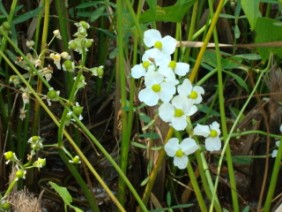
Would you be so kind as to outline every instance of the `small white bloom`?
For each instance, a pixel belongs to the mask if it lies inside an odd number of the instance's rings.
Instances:
[[[185,79],[182,84],[177,87],[177,92],[178,90],[179,95],[188,97],[190,100],[191,98],[194,104],[198,104],[202,102],[202,95],[203,95],[205,91],[204,90],[201,86],[195,86],[193,87],[189,79]]]
[[[187,126],[187,117],[191,116],[197,112],[197,108],[190,99],[188,99],[179,95],[177,95],[172,99],[171,103],[163,103],[159,108],[159,115],[162,120],[169,123],[174,129],[179,130],[184,130]]]
[[[24,105],[29,104],[29,100],[30,96],[28,92],[23,92],[22,95],[23,103]]]
[[[27,40],[26,42],[26,46],[30,49],[34,46],[35,42],[32,40]]]
[[[198,145],[196,143],[194,139],[190,138],[185,138],[180,144],[179,141],[177,138],[170,138],[164,147],[166,153],[169,157],[173,157],[173,164],[179,168],[180,169],[184,169],[187,167],[188,161],[188,155],[193,154],[198,149]]]
[[[155,29],[151,29],[144,32],[144,42],[147,47],[152,48],[150,49],[145,51],[144,56],[143,54],[142,60],[145,61],[152,59],[155,61],[156,65],[160,65],[165,64],[169,61],[171,60],[171,59],[170,55],[175,51],[177,42],[173,37],[169,36],[162,37],[160,32]]]
[[[44,67],[41,71],[41,72],[47,81],[51,81],[49,80],[52,78],[53,70],[53,69],[49,64],[48,67]]]
[[[59,30],[57,29],[58,30],[54,30],[53,33],[56,38],[61,39],[62,39],[61,35]]]
[[[61,60],[61,55],[58,53],[54,54],[56,53],[51,53],[50,56],[51,60],[52,58],[55,64],[58,69],[61,69],[61,62],[60,64]]]
[[[146,73],[150,71],[154,71],[155,68],[154,65],[151,61],[147,60],[148,61],[145,61],[140,64],[138,64],[134,65],[132,69],[131,70],[131,76],[136,79],[138,79],[145,76]]]
[[[279,149],[274,149],[272,152],[272,154],[271,154],[274,159],[277,155],[278,151],[278,150]],[[279,147],[280,143],[279,139],[277,142],[276,140],[276,144],[275,142],[277,148]]]
[[[214,122],[210,125],[205,125],[197,124],[197,125],[194,129],[194,135],[202,136],[206,138],[205,141],[205,146],[208,151],[219,151],[221,148],[221,143],[219,135],[220,135],[220,125],[216,122]]]
[[[63,59],[70,59],[71,58],[68,52],[63,52],[60,54]]]
[[[282,134],[282,123],[280,126],[280,131]]]
[[[186,63],[181,62],[177,62],[172,60],[173,61],[168,61],[170,62],[164,65],[162,64],[160,67],[165,71],[169,70],[176,74],[176,75],[180,76],[184,76],[188,73],[190,69],[190,65]]]
[[[164,102],[169,102],[175,93],[176,91],[175,85],[171,82],[165,82],[164,80],[164,76],[156,72],[151,72],[145,75],[145,85],[146,87],[139,92],[138,96],[139,100],[143,102],[147,105],[150,106],[154,106],[158,104],[159,100],[161,100]]]

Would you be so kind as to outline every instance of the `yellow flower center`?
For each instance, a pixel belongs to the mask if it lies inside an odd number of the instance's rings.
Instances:
[[[213,138],[218,136],[218,134],[216,130],[212,130],[211,129],[210,134],[209,136]]]
[[[180,149],[176,151],[175,156],[178,157],[182,157],[184,154],[182,150]]]
[[[172,69],[174,70],[176,67],[176,61],[170,61],[170,62],[168,66]]]
[[[154,45],[155,48],[162,49],[162,43],[160,41],[156,41]]]
[[[148,68],[150,64],[150,62],[148,61],[144,61],[142,64],[143,68],[148,69]]]
[[[154,84],[153,86],[152,84],[152,90],[155,92],[160,92],[161,88],[162,87],[158,84]]]
[[[198,93],[196,91],[192,91],[189,96],[189,98],[194,99],[196,99],[198,97]]]
[[[175,109],[174,114],[175,117],[180,117],[184,115],[184,114],[183,110],[179,109]]]

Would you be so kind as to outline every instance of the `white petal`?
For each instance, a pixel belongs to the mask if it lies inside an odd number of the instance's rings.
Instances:
[[[169,103],[164,103],[160,105],[159,110],[159,115],[162,120],[166,122],[170,122],[174,114],[174,109],[173,105],[172,105]]]
[[[176,90],[175,86],[173,82],[165,82],[161,84],[161,90],[159,94],[160,98],[163,102],[169,102],[172,98],[176,91]]]
[[[272,155],[272,159],[273,158],[277,157],[278,150],[276,149],[275,148],[272,152],[271,157]]]
[[[155,50],[157,50],[156,54],[157,54],[154,59],[155,59],[155,64],[158,66],[162,66],[160,65],[167,64],[170,60],[171,62],[171,56],[168,54],[164,53],[164,52],[157,49]]]
[[[133,67],[131,70],[131,76],[136,79],[138,79],[144,76],[145,76],[146,70],[144,69],[142,64],[138,64],[134,66]]]
[[[219,151],[221,148],[221,142],[219,137],[216,137],[214,138],[209,137],[205,139],[205,146],[208,151]]]
[[[195,127],[193,132],[195,136],[196,135],[206,137],[208,137],[210,133],[210,130],[208,126],[206,125],[197,124],[196,127]]]
[[[186,116],[181,116],[183,117],[173,117],[171,122],[171,126],[176,130],[180,131],[185,129],[187,126]]]
[[[139,100],[149,106],[153,106],[157,105],[158,101],[159,101],[159,97],[158,94],[152,91],[150,87],[149,89],[148,87],[146,88],[141,90],[138,95]]]
[[[158,30],[154,29],[148,29],[150,30],[146,30],[144,33],[144,42],[147,47],[151,47],[154,46],[154,45],[156,41],[160,41],[162,38],[161,34]]]
[[[275,142],[275,144],[278,148],[280,144],[280,140],[279,140]]]
[[[280,126],[280,131],[282,134],[282,123]]]
[[[163,82],[164,78],[164,76],[160,74],[159,73],[154,71],[149,71],[151,72],[147,72],[144,78],[145,84],[148,88],[149,87],[155,84],[161,84]]]
[[[173,164],[176,166],[180,169],[185,169],[187,167],[188,161],[188,157],[184,155],[185,156],[179,157],[174,157]]]
[[[165,37],[161,39],[162,45],[163,43],[162,51],[166,54],[170,55],[170,54],[174,53],[174,52],[176,48],[177,40],[170,36],[165,36]]]
[[[148,60],[156,63],[156,60],[159,56],[160,50],[159,50],[155,48],[151,48],[153,49],[149,49],[145,51],[142,57],[142,61],[148,61]]]
[[[179,140],[176,138],[170,138],[164,146],[164,149],[167,155],[171,157],[174,157],[176,152],[177,151],[178,151],[180,147],[179,144]]]
[[[197,151],[199,147],[198,146],[194,139],[190,138],[185,138],[180,144],[180,146],[183,152],[187,155],[193,154],[193,153]]]
[[[192,88],[193,88],[191,83],[189,79],[185,79],[182,83],[182,84],[178,86],[177,90],[179,94],[180,95],[188,97],[187,96],[191,94]]]
[[[179,62],[176,64],[175,73],[180,76],[184,76],[188,73],[190,69],[190,65],[186,63],[180,62]]]

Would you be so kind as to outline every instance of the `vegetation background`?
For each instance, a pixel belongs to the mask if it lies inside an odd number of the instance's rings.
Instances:
[[[1,42],[0,51],[0,170],[1,210],[12,209],[18,211],[60,211],[64,210],[87,211],[214,211],[274,211],[282,202],[282,193],[281,167],[282,145],[275,145],[280,138],[282,87],[281,59],[282,55],[281,0],[140,0],[96,0],[46,0],[34,1],[13,0],[0,2]],[[164,155],[163,144],[175,132],[155,117],[155,109],[144,106],[137,99],[138,92],[142,86],[142,82],[130,78],[131,67],[141,62],[141,56],[146,48],[143,43],[143,31],[154,27],[164,35],[170,35],[179,41],[174,58],[190,64],[189,80],[205,88],[204,102],[199,107],[199,112],[190,120],[207,124],[214,120],[221,122],[223,148],[221,152],[209,153],[202,152],[190,157],[188,171],[177,170]],[[45,148],[36,153],[36,157],[46,158],[46,167],[27,169],[26,178],[13,184],[13,164],[6,165],[4,154],[9,151],[14,152],[24,168],[31,166],[35,158],[27,158],[31,150],[28,141],[31,136],[41,136]],[[88,22],[87,39],[94,39],[92,44],[85,53],[79,54],[69,47],[69,42],[73,39],[80,21]],[[69,72],[58,69],[49,54],[68,52],[76,66],[76,72]],[[77,101],[83,109],[81,121],[76,115],[68,126],[68,113]],[[51,67],[52,75],[50,82],[42,77],[41,70],[31,62],[39,58],[42,67]],[[48,105],[46,95],[51,88],[60,91],[60,98]],[[53,39],[53,31],[59,29],[62,39]],[[73,164],[68,161],[79,155],[81,163]],[[92,76],[90,69],[97,71],[100,66],[100,76]],[[25,42],[34,40],[33,50],[29,49]],[[277,150],[276,158],[271,156],[273,150]],[[80,82],[85,82],[81,89],[77,88]],[[28,104],[24,102],[28,93]]]

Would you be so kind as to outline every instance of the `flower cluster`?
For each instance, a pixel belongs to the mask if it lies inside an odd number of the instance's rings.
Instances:
[[[148,106],[159,106],[157,111],[160,118],[176,130],[181,131],[186,129],[188,125],[188,119],[198,111],[197,105],[203,101],[202,96],[205,92],[201,86],[193,85],[187,76],[189,74],[190,68],[189,64],[172,60],[171,54],[173,54],[176,48],[177,40],[170,36],[162,37],[160,32],[154,29],[150,29],[144,32],[144,44],[150,49],[147,49],[142,57],[142,62],[132,67],[131,72],[131,76],[136,79],[144,78],[144,87],[139,91],[138,96],[139,100]],[[203,136],[205,139],[205,146],[208,151],[218,151],[221,147],[219,123],[214,122],[210,125],[202,125],[198,124],[195,128],[192,135],[188,138],[183,139],[181,143],[177,138],[170,138],[164,147],[168,156],[174,157],[174,165],[181,169],[186,168],[188,161],[188,155],[193,153],[199,148],[196,142],[191,136]]]

